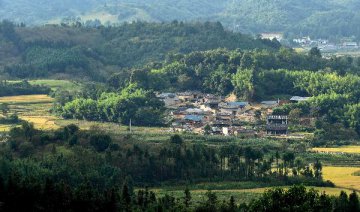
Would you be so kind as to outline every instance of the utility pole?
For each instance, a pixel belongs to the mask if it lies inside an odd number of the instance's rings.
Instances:
[[[130,118],[129,127],[130,133],[132,133],[132,120]]]

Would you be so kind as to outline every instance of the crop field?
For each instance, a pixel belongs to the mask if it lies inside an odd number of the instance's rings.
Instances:
[[[343,153],[356,154],[360,154],[360,146],[343,146],[341,147],[327,148],[329,147],[322,148],[313,148],[312,151],[324,153]]]
[[[324,167],[323,168],[323,176],[324,180],[329,180],[333,182],[337,187],[342,188],[346,188],[352,190],[360,191],[360,176],[357,176],[357,174],[360,170],[360,168],[358,167],[340,167],[330,166],[326,166]]]
[[[46,95],[21,95],[19,96],[12,96],[0,97],[0,103],[5,103],[17,105],[15,104],[29,104],[48,103],[52,103],[53,101],[54,100],[50,97]]]
[[[11,126],[7,125],[0,125],[0,134],[2,132],[6,132],[10,130]]]

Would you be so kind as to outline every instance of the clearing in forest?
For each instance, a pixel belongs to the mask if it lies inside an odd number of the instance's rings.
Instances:
[[[232,196],[240,203],[248,203],[252,200],[261,196],[261,194],[270,189],[272,189],[275,187],[267,187],[263,188],[243,189],[237,189],[215,190],[210,190],[217,195],[220,201],[228,199],[223,198]],[[327,194],[333,196],[338,196],[342,190],[349,194],[353,191],[350,189],[339,188],[323,187],[307,187],[307,189],[313,188],[321,193],[325,192]],[[177,198],[180,198],[184,196],[184,191],[175,189],[176,190],[166,189],[152,189],[156,194],[160,196],[165,196],[166,194],[171,195]],[[197,189],[190,189],[194,202],[200,202],[204,199],[206,199],[206,194],[209,190]],[[287,187],[281,187],[286,189]]]

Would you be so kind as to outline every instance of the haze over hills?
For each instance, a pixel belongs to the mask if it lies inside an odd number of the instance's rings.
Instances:
[[[360,20],[360,14],[357,12],[360,8],[360,2],[355,0],[305,0],[301,1],[291,0],[260,0],[256,1],[250,0],[200,0],[196,1],[184,0],[177,1],[173,0],[96,0],[55,0],[51,1],[47,0],[19,0],[15,1],[7,0],[0,0],[0,18],[7,19],[28,24],[58,23],[65,18],[73,18],[80,17],[82,21],[100,19],[103,24],[108,23],[130,22],[138,20],[154,22],[163,22],[175,20],[192,21],[221,21],[226,27],[248,33],[274,32],[275,31],[284,32],[291,36],[309,35],[315,37],[330,38],[349,37],[354,36],[359,39],[360,31],[358,24]],[[67,8],[71,5],[71,9]]]

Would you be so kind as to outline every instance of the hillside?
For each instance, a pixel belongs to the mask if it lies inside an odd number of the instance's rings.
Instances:
[[[2,22],[0,26],[0,74],[8,78],[27,78],[56,76],[62,78],[74,77],[74,74],[82,78],[85,77],[99,80],[105,78],[110,74],[129,67],[141,67],[149,63],[155,63],[166,59],[167,54],[188,53],[195,51],[200,51],[218,48],[237,49],[275,49],[279,47],[279,43],[266,40],[254,39],[243,34],[226,31],[220,23],[186,24],[174,22],[166,24],[146,23],[138,22],[130,24],[125,24],[118,27],[102,27],[96,28],[57,26],[50,25],[41,27],[16,27],[8,22]]]
[[[36,0],[32,1],[26,0],[11,1],[9,0],[0,0],[0,17],[18,22],[22,22],[29,24],[60,23],[60,21],[67,22],[79,20],[83,21],[99,19],[104,24],[109,23],[130,22],[138,20],[154,22],[159,22],[176,20],[189,21],[198,20],[221,21],[226,27],[248,33],[260,33],[266,31],[280,31],[293,36],[309,35],[315,37],[330,38],[349,37],[354,36],[359,38],[360,30],[357,24],[360,19],[358,11],[360,7],[360,2],[355,0],[308,0],[304,1],[288,0],[278,1],[280,0],[261,0],[257,1],[247,0],[200,0],[195,2],[187,0],[173,1],[175,0],[158,0],[154,1],[146,0],[99,0],[101,1],[89,0],[62,1]],[[71,9],[66,8],[71,4]]]

